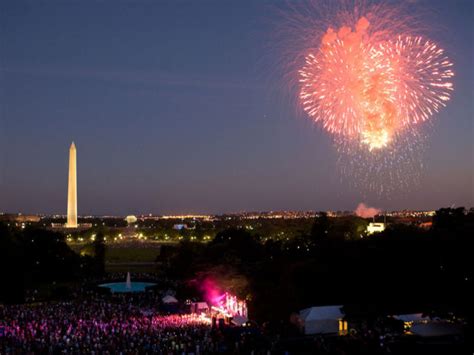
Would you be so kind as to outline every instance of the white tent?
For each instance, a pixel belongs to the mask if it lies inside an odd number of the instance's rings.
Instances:
[[[207,312],[209,309],[209,307],[207,303],[205,302],[194,302],[192,303],[191,304],[191,308],[192,312],[198,313],[201,312]]]
[[[169,304],[178,303],[178,300],[174,297],[170,295],[169,295],[162,297],[162,302],[165,304]]]
[[[338,333],[339,329],[339,322],[344,316],[341,310],[342,304],[337,306],[333,306],[311,307],[303,310],[299,312],[299,318],[301,319],[304,329],[304,334],[321,334]]]
[[[462,326],[459,324],[447,321],[439,318],[431,319],[428,317],[423,316],[420,312],[415,314],[411,314],[395,315],[394,318],[401,320],[405,323],[405,327],[412,333],[419,336],[425,337],[448,336],[453,335],[462,334]]]
[[[231,321],[232,323],[238,326],[241,326],[247,322],[249,320],[245,317],[243,317],[241,316],[237,315],[233,317]]]
[[[422,313],[414,313],[412,314],[406,314],[396,315],[393,317],[404,322],[416,322],[430,319],[428,317],[424,317]]]
[[[444,336],[457,335],[462,334],[462,326],[459,324],[453,323],[446,321],[432,321],[424,323],[415,323],[410,329],[413,334],[418,335],[424,337],[429,337]]]

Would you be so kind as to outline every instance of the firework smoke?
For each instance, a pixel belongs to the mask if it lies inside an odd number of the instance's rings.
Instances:
[[[363,203],[359,203],[357,207],[354,212],[358,216],[364,218],[371,218],[379,214],[380,214],[381,210],[373,207],[370,207]]]

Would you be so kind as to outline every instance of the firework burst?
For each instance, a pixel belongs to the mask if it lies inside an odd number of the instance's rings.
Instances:
[[[341,27],[337,32],[330,27],[322,37],[320,46],[316,51],[310,50],[306,57],[305,64],[299,73],[301,87],[299,97],[305,112],[317,122],[321,122],[325,130],[348,140],[355,140],[371,151],[388,147],[394,141],[396,136],[422,122],[427,120],[448,101],[453,87],[450,80],[453,76],[452,64],[441,49],[431,41],[422,37],[398,36],[394,33],[393,38],[381,39],[375,34],[370,33],[370,24],[366,17],[361,17],[357,22],[353,31],[350,27]]]
[[[454,75],[451,62],[439,46],[424,35],[416,33],[417,24],[409,16],[402,17],[399,9],[385,5],[359,6],[332,7],[323,17],[326,23],[315,21],[309,10],[294,17],[292,23],[295,29],[300,29],[302,42],[296,56],[302,62],[296,70],[299,103],[305,114],[332,136],[344,165],[342,169],[346,174],[361,178],[370,189],[380,189],[380,184],[370,176],[384,177],[385,186],[395,181],[406,181],[407,172],[412,171],[411,176],[417,175],[416,171],[419,166],[426,135],[422,127],[449,101],[453,88],[452,79]],[[318,3],[318,7],[323,8],[324,3]]]

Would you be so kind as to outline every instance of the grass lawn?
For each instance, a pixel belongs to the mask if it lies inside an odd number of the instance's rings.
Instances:
[[[106,263],[116,263],[139,262],[155,262],[156,258],[160,253],[160,248],[142,248],[138,247],[116,248],[112,248],[108,247],[106,250]]]
[[[158,269],[159,271],[159,265],[158,267],[152,264],[137,265],[121,264],[106,264],[105,269],[107,273],[123,273],[125,279],[125,276],[126,272],[137,273],[153,273],[157,272]]]
[[[138,243],[120,243],[106,244],[106,255],[105,259],[106,263],[139,263],[141,262],[146,263],[155,262],[156,258],[160,253],[161,247],[161,243],[150,243],[142,245]],[[79,254],[83,249],[89,247],[89,243],[70,243],[69,246],[72,250]]]

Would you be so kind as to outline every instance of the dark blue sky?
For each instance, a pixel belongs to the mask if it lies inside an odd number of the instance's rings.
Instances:
[[[272,65],[275,14],[270,1],[139,1],[42,1],[2,0],[0,8],[0,211],[32,213],[66,213],[68,147],[73,139],[78,149],[78,193],[79,213],[107,214],[197,212],[286,209],[353,209],[360,202],[388,209],[412,208],[429,209],[452,205],[474,206],[473,163],[473,43],[474,1],[419,1],[419,5],[437,16],[426,20],[437,24],[434,39],[440,41],[455,64],[455,91],[452,101],[437,117],[425,156],[421,187],[409,193],[386,197],[364,195],[339,179],[335,153],[329,138],[307,119],[298,115]]]

